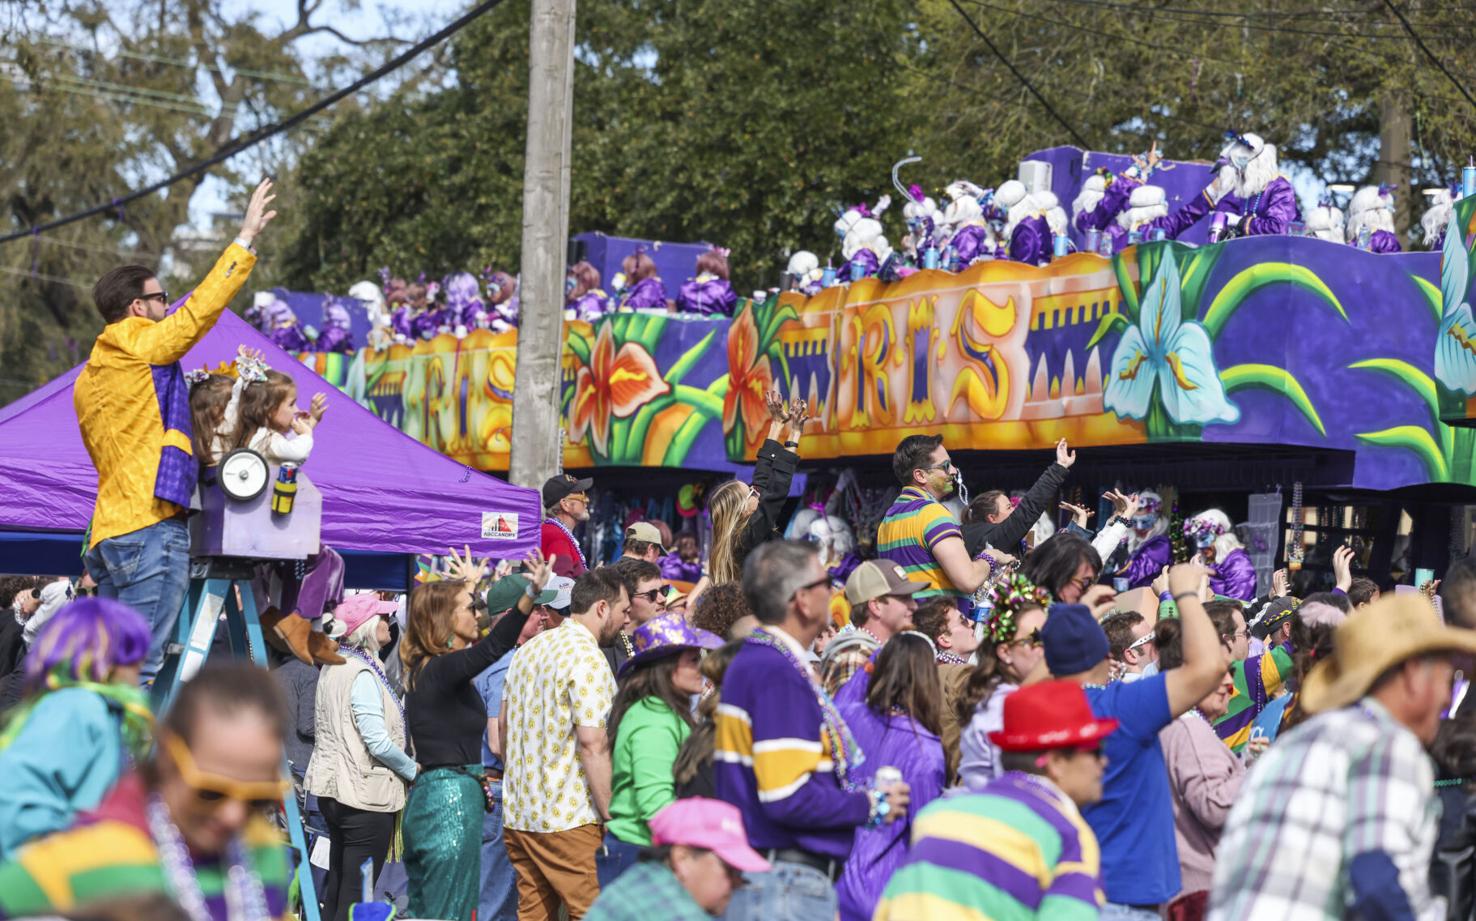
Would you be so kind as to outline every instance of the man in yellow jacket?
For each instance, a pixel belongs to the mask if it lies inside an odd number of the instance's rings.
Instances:
[[[198,462],[192,455],[188,386],[179,360],[212,329],[255,265],[254,240],[277,213],[267,209],[274,198],[269,178],[253,191],[239,234],[179,310],[167,315],[169,297],[150,268],[133,264],[108,271],[94,286],[93,299],[106,324],[74,386],[74,403],[84,443],[98,472],[98,490],[84,565],[98,585],[98,595],[117,599],[135,608],[151,625],[152,643],[141,674],[148,685],[158,671],[188,588],[189,540],[185,519],[198,473]]]

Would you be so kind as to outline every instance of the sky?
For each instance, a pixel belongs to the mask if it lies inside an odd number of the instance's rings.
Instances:
[[[396,14],[411,13],[421,18],[422,26],[413,36],[406,36],[401,29],[390,33],[403,38],[418,38],[440,28],[454,19],[471,5],[470,0],[395,0],[385,3],[324,0],[322,10],[314,16],[314,22],[328,22],[350,37],[365,38],[387,34],[386,15],[392,20]],[[191,203],[189,223],[192,232],[210,233],[213,214],[232,210],[225,197],[228,193],[235,199],[241,199],[240,192],[213,176],[205,181]],[[254,11],[264,19],[264,25],[271,23],[285,27],[296,21],[298,0],[228,0],[224,8],[233,15],[245,10]],[[317,57],[329,54],[343,47],[332,35],[321,33],[304,39],[301,46],[309,56]],[[331,109],[318,118],[330,118]]]

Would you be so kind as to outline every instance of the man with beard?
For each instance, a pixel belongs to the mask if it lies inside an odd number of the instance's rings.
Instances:
[[[973,608],[968,598],[990,577],[994,562],[987,553],[974,560],[967,551],[959,520],[941,500],[952,496],[957,488],[958,469],[953,465],[941,435],[915,435],[902,439],[894,453],[893,471],[903,488],[880,524],[877,541],[878,556],[901,566],[908,578],[927,583],[927,588],[913,595],[920,603],[937,596],[955,596],[966,613]]]
[[[528,640],[514,658],[507,674],[499,723],[505,745],[504,834],[508,855],[517,875],[519,917],[526,919],[553,919],[561,902],[573,920],[583,917],[599,893],[595,856],[604,838],[600,823],[608,820],[612,775],[605,723],[617,688],[600,646],[610,643],[625,622],[630,601],[624,578],[611,567],[601,567],[578,577],[571,591],[570,615],[563,623]]]
[[[545,558],[553,562],[555,575],[570,578],[577,578],[587,571],[587,564],[572,530],[590,518],[588,490],[593,486],[593,479],[578,479],[565,473],[549,479],[542,487],[542,500],[546,515],[540,534],[540,546]]]

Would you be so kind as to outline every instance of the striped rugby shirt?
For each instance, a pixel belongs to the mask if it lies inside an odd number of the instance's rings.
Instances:
[[[908,859],[889,879],[873,921],[983,921],[987,919],[1049,919],[1063,921],[1095,919],[1105,901],[1100,876],[1100,856],[1097,840],[1074,803],[1047,779],[1009,771],[975,793],[962,793],[935,800],[917,815]]]
[[[901,566],[909,578],[928,583],[928,588],[912,596],[920,601],[942,595],[965,597],[953,585],[934,556],[934,549],[942,541],[951,537],[963,540],[962,530],[956,517],[946,506],[918,487],[910,486],[902,489],[879,526],[877,541],[878,556]]]
[[[842,861],[849,855],[857,826],[868,821],[871,800],[865,790],[847,793],[836,778],[817,694],[824,693],[777,650],[750,642],[738,651],[724,676],[716,718],[714,769],[717,798],[739,807],[750,844],[756,849],[795,848]],[[789,646],[803,662],[803,651],[796,640],[774,626],[763,628]]]

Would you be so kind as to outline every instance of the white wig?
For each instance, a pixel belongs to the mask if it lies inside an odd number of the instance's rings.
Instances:
[[[1165,191],[1162,187],[1151,185],[1143,185],[1134,189],[1129,198],[1129,206],[1118,215],[1117,222],[1124,230],[1130,231],[1140,227],[1151,221],[1168,214]]]
[[[1363,228],[1367,228],[1372,233],[1381,230],[1394,233],[1394,202],[1392,194],[1385,192],[1380,186],[1365,186],[1356,192],[1349,206],[1346,228],[1346,238],[1348,243],[1356,243]]]
[[[1037,205],[1022,183],[1017,180],[1010,180],[1000,185],[995,194],[995,203],[1006,211],[1006,224],[1003,234],[1007,240],[1020,221],[1036,212]]]
[[[1165,514],[1161,496],[1154,490],[1141,490],[1138,494],[1140,505],[1152,504],[1156,507],[1154,524],[1144,536],[1140,538],[1135,528],[1130,528],[1127,537],[1127,548],[1129,553],[1135,553],[1141,546],[1154,539],[1167,533],[1169,526],[1169,516]]]
[[[1072,204],[1073,217],[1077,217],[1096,208],[1105,196],[1106,184],[1105,178],[1101,174],[1094,173],[1086,179]]]
[[[790,275],[798,277],[806,276],[819,268],[818,257],[812,252],[805,250],[798,250],[791,255],[786,270]]]
[[[1333,204],[1321,204],[1307,212],[1306,228],[1315,237],[1329,242],[1340,243],[1345,242],[1345,224],[1343,212]]]
[[[1192,525],[1201,522],[1217,526],[1223,531],[1215,539],[1213,543],[1217,561],[1223,561],[1230,552],[1237,549],[1243,549],[1243,544],[1236,535],[1231,521],[1224,511],[1217,509],[1210,509],[1193,516],[1187,524]]]
[[[1225,147],[1222,156],[1230,159],[1249,154],[1249,159],[1242,171],[1229,163],[1221,169],[1221,177],[1233,182],[1233,190],[1238,197],[1247,198],[1260,193],[1279,175],[1278,153],[1275,145],[1265,143],[1258,135],[1244,133],[1243,138],[1250,143],[1248,147],[1236,140]]]
[[[1424,246],[1433,249],[1447,229],[1453,212],[1453,198],[1449,190],[1441,189],[1431,196],[1430,204],[1421,219]]]

